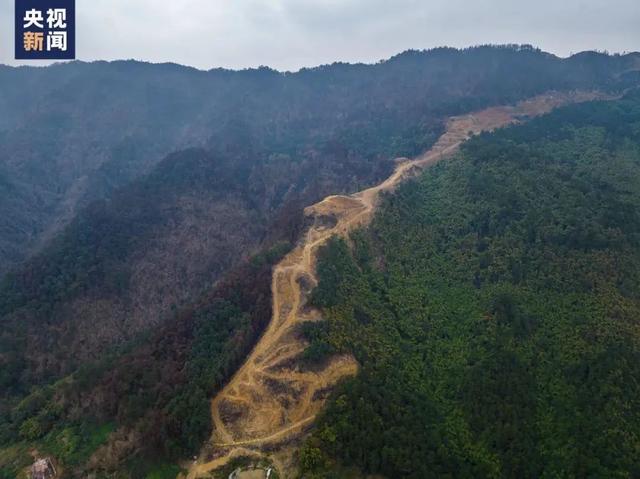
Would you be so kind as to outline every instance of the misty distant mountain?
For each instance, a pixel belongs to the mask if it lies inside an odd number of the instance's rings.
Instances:
[[[483,47],[466,50],[442,49],[406,52],[376,65],[337,64],[283,74],[266,68],[242,71],[213,70],[206,72],[171,64],[155,65],[130,61],[58,64],[47,68],[0,67],[0,164],[0,273],[35,253],[75,216],[76,211],[93,200],[107,197],[115,190],[150,170],[169,153],[191,147],[217,148],[248,143],[266,153],[300,151],[349,135],[359,135],[364,149],[376,150],[384,142],[388,155],[413,153],[425,145],[398,144],[409,129],[430,130],[444,114],[510,101],[550,89],[595,88],[616,88],[628,81],[628,71],[640,68],[638,55],[612,56],[588,52],[564,59],[530,48],[501,48]]]

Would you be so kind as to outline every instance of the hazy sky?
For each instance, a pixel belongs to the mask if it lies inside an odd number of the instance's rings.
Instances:
[[[586,49],[608,50],[612,52],[640,50],[640,0],[270,0],[76,0],[77,16],[77,58],[83,60],[136,59],[157,62],[171,61],[204,69],[215,67],[241,68],[266,65],[285,71],[336,61],[374,62],[409,48],[420,49],[446,45],[460,47],[484,43],[529,43],[562,56]],[[14,0],[0,0],[0,63],[18,64],[13,58]]]

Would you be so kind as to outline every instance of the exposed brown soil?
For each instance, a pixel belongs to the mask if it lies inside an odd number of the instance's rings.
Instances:
[[[274,268],[272,281],[273,313],[271,322],[249,357],[221,392],[212,400],[211,409],[214,429],[210,444],[221,453],[215,460],[207,462],[198,460],[190,469],[188,478],[201,477],[225,464],[231,458],[246,455],[254,457],[269,454],[282,477],[289,478],[293,465],[293,453],[300,439],[309,428],[324,404],[329,390],[345,377],[356,374],[359,365],[351,355],[334,356],[321,370],[303,370],[298,357],[307,345],[297,331],[301,323],[320,319],[320,313],[305,306],[305,292],[316,283],[315,270],[317,250],[333,235],[346,236],[351,231],[369,222],[378,204],[379,193],[392,191],[406,178],[415,175],[426,167],[454,153],[463,141],[474,135],[543,114],[564,104],[595,99],[601,95],[589,92],[569,93],[549,93],[521,102],[514,106],[494,107],[470,114],[451,118],[447,123],[446,130],[430,151],[415,159],[400,159],[393,174],[380,184],[350,196],[331,196],[305,209],[305,214],[314,220],[299,245]]]

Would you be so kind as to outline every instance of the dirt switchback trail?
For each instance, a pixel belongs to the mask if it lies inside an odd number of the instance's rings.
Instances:
[[[358,366],[354,358],[346,355],[333,357],[321,370],[304,370],[298,358],[307,345],[299,330],[301,322],[321,320],[319,312],[305,306],[306,297],[316,283],[315,268],[317,250],[333,235],[346,236],[354,229],[367,224],[375,211],[380,193],[391,191],[407,177],[413,176],[426,167],[450,155],[470,136],[543,114],[561,105],[598,98],[599,94],[587,92],[549,93],[521,102],[514,106],[495,107],[449,119],[445,132],[429,151],[414,160],[398,159],[394,174],[378,185],[349,196],[330,196],[304,210],[313,223],[297,246],[274,268],[272,280],[273,310],[272,320],[244,364],[211,402],[211,411],[214,429],[210,442],[189,471],[188,478],[206,477],[210,471],[222,466],[232,458],[240,456],[270,457],[284,478],[290,478],[293,465],[293,453],[299,440],[312,424],[331,390],[338,381],[357,372]]]

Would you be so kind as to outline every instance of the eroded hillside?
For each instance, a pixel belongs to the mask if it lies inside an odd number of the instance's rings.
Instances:
[[[339,385],[300,451],[300,478],[384,477],[391,478],[466,477],[521,478],[554,477],[633,477],[638,471],[637,451],[640,426],[640,331],[637,319],[640,315],[640,93],[636,90],[619,99],[570,105],[522,124],[477,137],[463,144],[459,155],[425,170],[415,181],[407,181],[381,202],[371,224],[353,234],[349,242],[336,237],[318,252],[318,285],[311,298],[325,319],[308,334],[311,350],[353,353],[360,365],[359,374]]]
[[[331,385],[345,374],[354,372],[353,362],[345,356],[323,372],[277,363],[286,350],[295,360],[305,344],[287,328],[301,322],[287,313],[284,298],[300,301],[300,316],[314,322],[318,315],[306,307],[306,294],[314,285],[315,247],[286,258],[277,280],[284,327],[273,332],[273,343],[255,365],[263,370],[233,397],[247,395],[270,374],[269,385],[287,396],[306,398],[297,409],[267,396],[264,407],[277,413],[270,422],[231,401],[220,401],[220,419],[208,413],[209,401],[240,366],[270,320],[270,266],[303,235],[303,209],[329,195],[347,195],[384,180],[396,167],[391,157],[413,157],[433,146],[451,115],[460,115],[457,134],[445,136],[436,148],[452,146],[476,128],[467,112],[512,103],[552,90],[593,89],[618,93],[635,81],[636,57],[589,53],[563,60],[527,46],[487,47],[409,51],[373,66],[337,64],[285,74],[265,68],[240,72],[221,71],[202,72],[173,65],[151,65],[129,62],[60,65],[43,69],[0,68],[0,102],[11,114],[0,120],[0,271],[17,266],[0,284],[0,470],[12,478],[31,447],[55,455],[73,478],[97,472],[143,478],[155,468],[194,456],[217,420],[224,444],[250,440],[245,448],[262,451],[305,430],[322,404],[323,391],[313,394],[315,382]],[[335,196],[306,211],[315,225],[308,233],[319,247],[329,235],[367,222],[376,203],[378,190],[357,196]],[[498,125],[521,113],[500,107],[490,115]],[[40,92],[17,105],[14,96],[25,86]],[[405,160],[398,173],[410,175],[421,167]],[[52,92],[34,89],[39,84],[52,86]],[[62,91],[75,91],[77,95],[57,95]]]
[[[455,152],[461,143],[473,135],[546,113],[557,107],[568,103],[592,100],[600,96],[595,93],[550,93],[521,102],[514,106],[492,108],[450,119],[443,135],[427,153],[413,160],[399,159],[394,173],[379,185],[349,196],[330,196],[305,210],[305,214],[314,220],[298,246],[274,268],[272,283],[273,315],[269,326],[246,361],[221,392],[214,397],[211,406],[214,430],[210,444],[199,461],[191,469],[189,478],[200,477],[225,464],[232,457],[269,455],[285,478],[292,473],[294,446],[312,424],[330,392],[338,381],[357,372],[358,364],[351,355],[334,356],[320,368],[309,369],[300,358],[307,346],[300,329],[304,322],[321,320],[318,311],[307,307],[309,291],[317,284],[315,270],[317,250],[333,236],[347,238],[351,231],[368,223],[374,213],[381,193],[393,191],[403,180]]]

